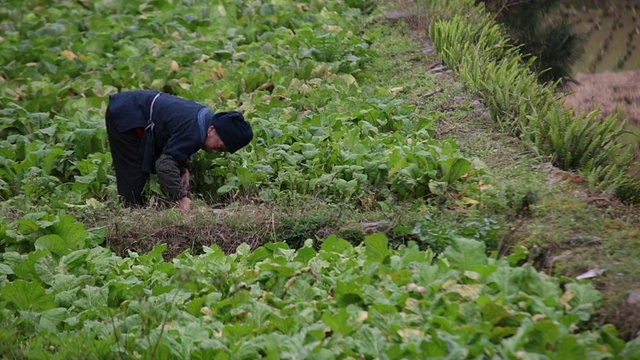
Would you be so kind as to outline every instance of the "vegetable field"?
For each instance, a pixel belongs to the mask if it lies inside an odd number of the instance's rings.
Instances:
[[[403,198],[417,198],[454,183],[470,170],[470,162],[457,152],[455,144],[435,141],[430,137],[433,118],[416,117],[411,107],[383,94],[365,93],[357,81],[366,77],[361,68],[372,55],[367,42],[374,41],[375,33],[359,34],[354,22],[361,10],[351,10],[337,16],[338,10],[314,4],[284,5],[234,2],[173,5],[168,2],[99,2],[88,9],[70,0],[53,7],[15,5],[4,10],[8,29],[3,40],[2,124],[3,146],[0,190],[4,199],[17,199],[24,206],[46,202],[79,204],[91,196],[102,201],[109,192],[110,176],[103,117],[108,96],[121,90],[152,88],[205,103],[217,111],[236,109],[243,111],[255,127],[256,139],[243,154],[219,159],[212,167],[211,157],[195,159],[196,191],[212,196],[258,193],[267,199],[285,190],[344,200],[390,194]]]
[[[400,88],[371,86],[369,64],[379,56],[370,46],[382,35],[370,21],[376,15],[373,1],[133,0],[5,0],[0,8],[0,246],[0,355],[4,358],[286,359],[521,358],[601,359],[640,357],[640,342],[620,340],[614,326],[589,323],[601,295],[589,283],[547,276],[524,264],[528,251],[517,247],[509,257],[497,257],[493,227],[487,232],[444,231],[434,235],[428,226],[420,230],[426,241],[393,247],[382,233],[369,235],[358,245],[333,236],[292,249],[283,242],[268,243],[252,251],[247,244],[228,255],[216,246],[205,247],[201,256],[186,252],[169,261],[162,258],[166,245],[156,246],[150,253],[118,256],[104,244],[107,228],[86,226],[73,215],[92,214],[116,206],[115,182],[103,119],[109,96],[123,90],[155,89],[203,103],[215,111],[240,110],[252,124],[256,138],[247,148],[233,155],[199,154],[194,160],[194,193],[203,202],[226,202],[243,196],[267,203],[292,194],[311,196],[333,203],[366,206],[457,194],[482,168],[459,151],[455,141],[433,138],[437,114],[417,115],[415,106],[395,97]],[[148,193],[159,194],[158,185],[152,180]]]

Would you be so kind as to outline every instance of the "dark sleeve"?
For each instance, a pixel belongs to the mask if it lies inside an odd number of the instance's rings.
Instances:
[[[171,156],[163,153],[156,162],[156,170],[159,182],[165,192],[171,196],[176,201],[186,197],[188,194],[182,185],[181,178],[181,168],[176,160]]]
[[[201,147],[199,131],[200,131],[196,125],[198,123],[188,124],[178,127],[172,131],[167,141],[162,150],[162,153],[171,156],[183,167],[193,154],[199,151]]]

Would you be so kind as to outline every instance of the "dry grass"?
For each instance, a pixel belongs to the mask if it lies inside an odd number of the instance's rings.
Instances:
[[[640,126],[640,69],[635,71],[615,72],[607,72],[596,74],[580,74],[576,75],[575,79],[577,83],[570,86],[571,93],[566,97],[566,106],[573,109],[577,112],[591,112],[599,106],[603,116],[607,116],[618,113],[623,114],[627,119],[629,125],[635,127]]]
[[[118,256],[126,256],[130,251],[142,254],[147,252],[157,245],[166,244],[167,248],[163,254],[165,259],[169,260],[186,251],[195,254],[202,253],[202,247],[215,245],[228,254],[234,253],[240,244],[247,243],[252,250],[269,242],[285,242],[292,248],[299,248],[308,238],[319,244],[330,235],[336,234],[356,244],[360,242],[366,234],[374,232],[384,232],[392,241],[399,240],[393,232],[394,227],[400,224],[411,225],[420,219],[420,212],[410,210],[413,205],[407,204],[389,211],[352,209],[327,203],[319,199],[304,197],[293,201],[294,203],[267,204],[246,200],[230,204],[223,209],[213,209],[202,202],[188,214],[172,209],[159,210],[154,208],[142,209],[124,209],[116,210],[106,224],[99,222],[94,225],[102,225],[108,228],[105,246],[109,246]]]
[[[145,253],[151,250],[155,245],[166,244],[167,248],[163,255],[168,260],[189,249],[193,255],[200,253],[203,246],[218,246],[227,253],[232,253],[241,243],[247,243],[253,248],[258,247],[260,240],[259,232],[266,232],[270,225],[266,213],[255,210],[243,212],[240,216],[230,211],[217,210],[202,207],[196,209],[191,213],[184,214],[172,209],[166,210],[159,213],[154,209],[140,210],[131,210],[114,218],[109,225],[108,235],[105,244],[110,247],[120,256],[125,256],[130,251],[140,253]],[[241,229],[233,226],[233,222],[241,222],[245,225]]]

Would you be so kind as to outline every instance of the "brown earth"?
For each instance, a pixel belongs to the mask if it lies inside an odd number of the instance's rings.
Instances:
[[[601,110],[604,116],[608,116],[619,110],[623,117],[627,117],[627,123],[631,128],[640,127],[640,70],[633,70],[621,72],[606,72],[594,74],[578,74],[574,78],[578,84],[571,84],[570,91],[573,93],[566,97],[566,105],[574,109],[578,112],[584,111],[588,112],[598,107],[598,104],[602,104]]]

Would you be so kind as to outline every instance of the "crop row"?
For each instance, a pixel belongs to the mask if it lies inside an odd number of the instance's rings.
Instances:
[[[194,190],[207,198],[256,193],[267,199],[289,190],[336,200],[420,198],[452,185],[471,169],[471,163],[458,152],[454,142],[434,140],[431,136],[435,116],[420,117],[412,109],[386,92],[366,93],[360,83],[366,63],[375,55],[368,45],[378,36],[375,32],[359,34],[353,22],[362,12],[339,3],[278,4],[232,1],[206,7],[200,3],[177,5],[173,12],[165,12],[162,4],[106,2],[82,6],[77,2],[63,1],[55,7],[13,5],[0,10],[5,35],[2,41],[0,103],[5,109],[0,116],[1,151],[0,156],[0,197],[23,205],[81,203],[92,197],[102,201],[112,196],[113,179],[102,117],[108,96],[118,91],[145,88],[157,89],[209,105],[214,111],[241,110],[253,125],[257,139],[241,153],[222,157],[200,154],[194,160]]]
[[[604,358],[637,355],[636,343],[624,344],[611,325],[594,332],[580,329],[589,319],[600,296],[591,285],[571,282],[560,288],[560,279],[549,278],[530,267],[513,266],[528,255],[521,248],[508,258],[487,257],[483,242],[461,237],[451,239],[451,244],[437,260],[432,251],[422,251],[414,242],[395,250],[389,249],[387,239],[380,234],[367,237],[362,245],[356,247],[334,236],[324,240],[319,250],[314,250],[311,240],[298,250],[289,249],[284,243],[270,243],[251,252],[246,243],[229,256],[216,247],[206,248],[201,256],[182,254],[169,263],[161,258],[166,245],[158,246],[146,255],[132,253],[121,259],[104,247],[89,247],[92,237],[70,219],[65,219],[48,235],[37,239],[38,250],[26,255],[6,251],[0,264],[0,310],[0,341],[6,354],[23,354],[28,357],[57,357],[128,358],[132,357],[193,359],[216,358],[308,358],[319,359],[378,358],[397,359],[437,357],[467,358],[500,357]]]

